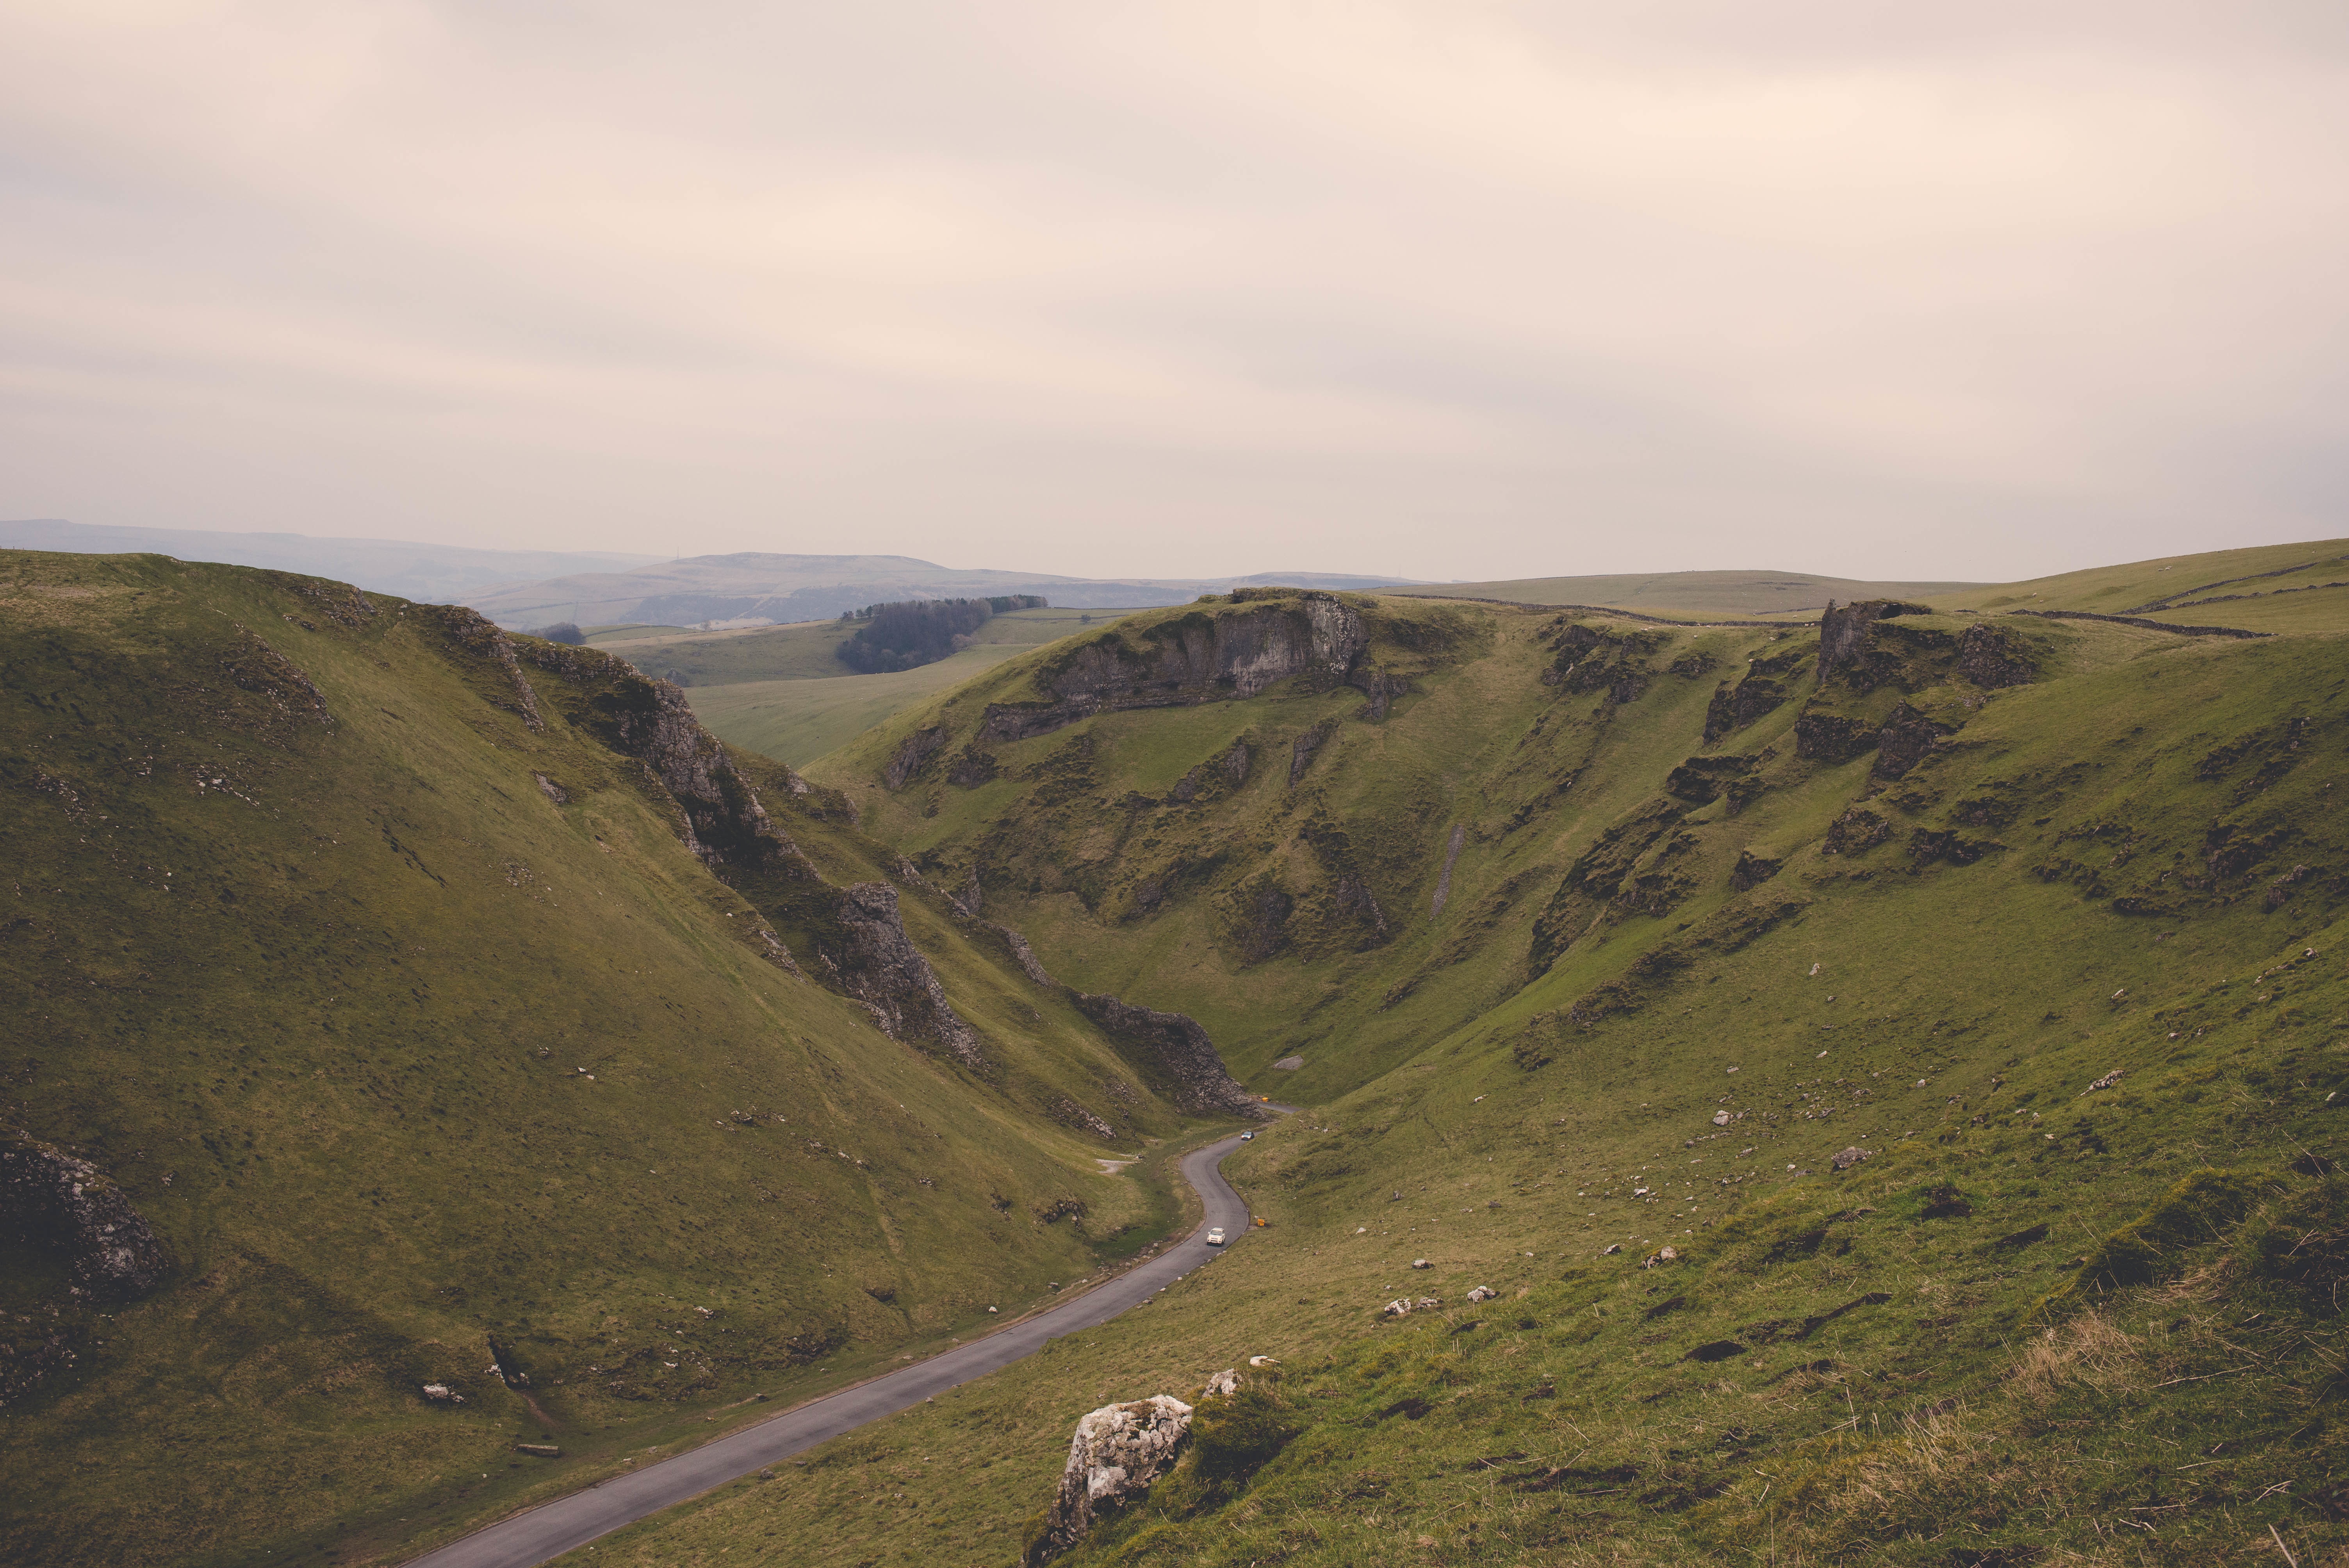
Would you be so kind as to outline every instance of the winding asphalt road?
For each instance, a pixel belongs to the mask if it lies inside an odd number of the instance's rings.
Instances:
[[[1242,1140],[1237,1134],[1192,1152],[1181,1161],[1181,1171],[1205,1202],[1203,1225],[1165,1252],[1071,1301],[941,1354],[809,1403],[687,1452],[514,1515],[415,1560],[409,1568],[532,1568],[602,1535],[1019,1360],[1056,1338],[1109,1321],[1206,1262],[1215,1254],[1203,1240],[1206,1228],[1221,1226],[1236,1242],[1246,1233],[1250,1212],[1220,1173],[1219,1164]]]

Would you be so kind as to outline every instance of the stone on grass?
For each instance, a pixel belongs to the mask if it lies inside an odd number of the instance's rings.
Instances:
[[[1204,1396],[1228,1396],[1237,1392],[1239,1381],[1235,1368],[1226,1368],[1214,1375],[1207,1379],[1203,1391]]]
[[[1836,1171],[1844,1171],[1872,1157],[1874,1151],[1864,1150],[1853,1145],[1834,1155],[1831,1161]]]
[[[1025,1555],[1025,1563],[1037,1565],[1081,1542],[1099,1519],[1141,1495],[1171,1467],[1192,1420],[1192,1406],[1161,1394],[1145,1399],[1100,1408],[1079,1419],[1056,1495]]]
[[[1497,1298],[1500,1293],[1485,1286],[1480,1285],[1471,1289],[1467,1294],[1466,1299],[1473,1304]]]
[[[1411,1266],[1416,1270],[1423,1270],[1432,1268],[1432,1262],[1423,1257],[1414,1260]]]

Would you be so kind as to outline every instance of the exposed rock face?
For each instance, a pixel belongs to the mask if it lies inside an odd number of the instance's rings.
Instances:
[[[221,662],[223,673],[241,689],[268,698],[287,713],[303,711],[328,728],[336,722],[320,691],[298,665],[280,654],[264,639],[240,625],[238,642],[233,651],[223,655]]]
[[[916,731],[905,738],[883,771],[882,781],[892,791],[900,789],[926,765],[931,757],[945,747],[949,736],[943,726],[931,726]]]
[[[989,704],[981,731],[989,739],[1009,741],[1046,734],[1094,713],[1247,697],[1285,678],[1313,674],[1337,685],[1349,682],[1369,644],[1368,631],[1356,611],[1327,593],[1303,593],[1221,613],[1200,611],[1148,629],[1138,650],[1112,631],[1080,646],[1039,677],[1052,699],[1039,703]]]
[[[1030,945],[1020,934],[1000,924],[993,924],[990,928],[1003,942],[1024,974],[1035,984],[1050,987],[1057,985],[1035,954]]]
[[[1900,616],[1930,614],[1929,607],[1896,601],[1859,601],[1838,608],[1832,601],[1822,615],[1816,676],[1822,686],[1837,669],[1865,653],[1868,648],[1870,628],[1878,621]]]
[[[1775,876],[1783,867],[1784,861],[1758,856],[1749,848],[1743,851],[1730,879],[1731,885],[1736,892],[1746,892]]]
[[[1098,1520],[1141,1495],[1173,1465],[1192,1421],[1193,1408],[1170,1396],[1161,1395],[1130,1403],[1102,1407],[1083,1416],[1077,1424],[1062,1478],[1040,1532],[1028,1545],[1023,1562],[1039,1565],[1081,1543]]]
[[[1733,687],[1724,681],[1710,701],[1703,735],[1708,746],[1773,711],[1785,703],[1790,692],[1789,676],[1803,662],[1803,650],[1751,660],[1746,676]]]
[[[1433,896],[1431,915],[1440,915],[1447,901],[1454,868],[1464,841],[1464,824],[1455,824],[1451,831],[1444,858]]]
[[[1000,771],[997,758],[990,754],[968,747],[951,763],[947,776],[948,783],[959,788],[969,789],[992,780]]]
[[[1877,778],[1889,779],[1900,778],[1925,758],[1942,738],[1953,732],[1951,728],[1930,718],[1904,702],[1890,714],[1878,734],[1878,759],[1873,771]]]
[[[1326,721],[1300,734],[1292,741],[1292,757],[1288,778],[1289,786],[1293,787],[1301,780],[1309,765],[1312,756],[1334,731],[1334,726]]]
[[[1112,995],[1071,993],[1074,1005],[1123,1048],[1123,1052],[1177,1105],[1195,1113],[1236,1112],[1260,1117],[1265,1114],[1260,1104],[1233,1079],[1206,1031],[1187,1016],[1135,1006]]]
[[[930,1042],[977,1072],[989,1068],[977,1033],[952,1010],[934,971],[905,934],[895,888],[878,882],[853,884],[839,893],[838,918],[845,935],[844,951],[823,954],[837,970],[843,987],[870,1009],[884,1031],[897,1040]]]
[[[501,628],[469,608],[458,605],[436,606],[419,605],[417,609],[439,617],[454,640],[472,653],[495,659],[510,680],[516,697],[512,707],[531,730],[543,730],[543,725],[534,692],[521,669],[512,640]]]
[[[2036,672],[2019,648],[1997,628],[1978,624],[1968,628],[1961,639],[1958,666],[1961,674],[1976,686],[1989,690],[2031,683]]]
[[[1823,854],[1851,854],[1862,852],[1884,841],[1891,833],[1891,824],[1879,815],[1854,805],[1829,824],[1822,850]]]
[[[67,1258],[75,1297],[96,1301],[126,1301],[149,1294],[169,1272],[170,1258],[159,1239],[117,1185],[90,1164],[42,1141],[22,1139],[0,1142],[0,1227],[20,1243]]]
[[[1244,742],[1235,744],[1226,755],[1223,764],[1227,782],[1236,789],[1246,781],[1250,767],[1251,754],[1248,747]]]
[[[1836,763],[1847,762],[1864,754],[1877,743],[1877,727],[1861,719],[1825,712],[1806,712],[1797,718],[1795,727],[1797,758]]]

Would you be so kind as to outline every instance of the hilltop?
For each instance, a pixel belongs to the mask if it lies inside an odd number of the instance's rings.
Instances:
[[[679,695],[605,653],[507,636],[473,612],[376,596],[321,580],[169,559],[0,554],[0,801],[10,882],[0,956],[12,1006],[0,1186],[7,1214],[1,1540],[12,1563],[240,1562],[318,1551],[397,1554],[644,1447],[676,1441],[1009,1314],[1155,1242],[1177,1215],[1149,1162],[1247,1105],[1215,1062],[1027,974],[1018,949],[854,828],[840,797],[704,732]],[[516,1440],[561,1446],[565,1466],[517,1469]]]

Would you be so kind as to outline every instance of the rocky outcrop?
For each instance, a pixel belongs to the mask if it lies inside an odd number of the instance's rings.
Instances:
[[[1432,899],[1431,915],[1440,915],[1447,901],[1454,865],[1464,844],[1465,829],[1464,824],[1454,824],[1449,837],[1444,857]]]
[[[930,726],[915,731],[905,739],[885,767],[881,777],[885,787],[894,791],[900,789],[924,768],[931,758],[947,744],[948,736],[944,726]]]
[[[1097,1522],[1138,1498],[1173,1466],[1192,1422],[1193,1408],[1168,1395],[1100,1408],[1080,1418],[1054,1499],[1025,1548],[1024,1563],[1032,1568],[1080,1544]]]
[[[1730,882],[1733,889],[1740,892],[1747,892],[1775,877],[1783,868],[1784,861],[1756,854],[1749,848],[1743,851],[1731,874]]]
[[[1036,683],[1050,695],[1047,701],[988,705],[980,728],[985,738],[1007,742],[1043,735],[1097,713],[1250,697],[1284,678],[1313,676],[1333,686],[1350,683],[1371,639],[1360,614],[1332,595],[1309,593],[1214,610],[1202,609],[1144,629],[1136,645],[1113,630],[1081,645],[1039,672]]]
[[[1877,622],[1901,616],[1932,614],[1928,606],[1889,600],[1857,601],[1839,608],[1831,601],[1820,621],[1820,642],[1815,673],[1823,686],[1839,667],[1855,660],[1868,650],[1871,629]]]
[[[419,605],[417,610],[438,616],[453,640],[471,653],[495,660],[515,694],[512,707],[531,730],[543,730],[544,727],[534,691],[521,668],[513,641],[505,632],[471,609],[460,605]]]
[[[1954,732],[1952,727],[1934,720],[1903,702],[1889,716],[1877,736],[1878,757],[1873,776],[1884,779],[1898,779],[1921,761],[1943,738]]]
[[[1878,727],[1862,718],[1810,710],[1799,716],[1795,725],[1795,754],[1800,758],[1834,763],[1847,762],[1861,756],[1876,746]]]
[[[1709,704],[1703,735],[1708,746],[1778,708],[1790,696],[1790,676],[1803,661],[1808,650],[1805,649],[1750,660],[1747,673],[1733,688],[1725,681],[1718,687]]]
[[[1134,1065],[1160,1093],[1180,1108],[1195,1114],[1265,1114],[1259,1102],[1230,1077],[1226,1065],[1204,1028],[1187,1016],[1133,1006],[1112,995],[1071,993],[1075,1006],[1108,1035],[1127,1061]]]
[[[1000,924],[992,924],[989,928],[1003,943],[1020,969],[1031,981],[1040,985],[1053,986],[1057,984],[1035,954],[1030,945],[1019,933]]]
[[[1834,820],[1828,827],[1821,852],[1827,855],[1860,853],[1886,841],[1891,833],[1891,824],[1880,816],[1861,807],[1853,806]]]
[[[1292,742],[1292,756],[1288,782],[1292,788],[1300,781],[1309,766],[1313,755],[1330,738],[1336,727],[1326,720],[1296,737]]]
[[[19,1245],[65,1260],[73,1295],[88,1302],[119,1302],[135,1299],[152,1291],[170,1270],[170,1258],[160,1241],[119,1187],[94,1166],[47,1143],[26,1138],[0,1142],[0,1229]]]
[[[837,923],[843,938],[839,951],[818,951],[848,993],[865,1005],[885,1034],[897,1040],[930,1044],[976,1072],[989,1070],[977,1033],[952,1010],[936,973],[905,932],[895,890],[884,882],[853,884],[838,894]]]
[[[2000,630],[1984,624],[1969,627],[1960,640],[1958,672],[1978,687],[1991,690],[2031,683],[2037,672],[2022,649]]]

